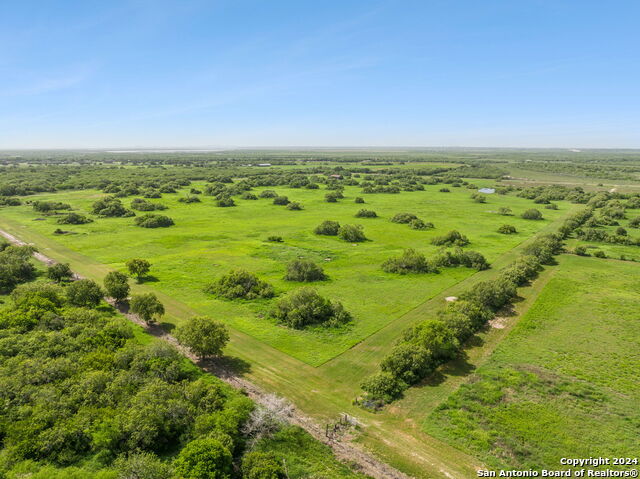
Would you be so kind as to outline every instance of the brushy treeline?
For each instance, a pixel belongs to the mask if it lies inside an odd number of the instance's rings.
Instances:
[[[458,355],[466,340],[479,330],[503,308],[512,302],[516,297],[518,287],[535,278],[544,265],[553,264],[554,256],[562,252],[564,239],[588,220],[593,214],[593,208],[586,208],[565,220],[558,233],[548,234],[537,238],[524,249],[522,255],[511,264],[500,271],[497,278],[477,283],[461,295],[457,301],[450,303],[433,318],[428,319],[406,330],[388,355],[384,357],[380,364],[380,372],[365,379],[361,385],[366,394],[366,399],[362,402],[369,407],[376,407],[399,398],[406,389],[432,374],[437,367]]]

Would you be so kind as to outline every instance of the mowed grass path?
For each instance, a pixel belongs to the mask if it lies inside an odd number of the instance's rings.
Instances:
[[[558,468],[560,457],[639,457],[640,451],[638,440],[640,389],[637,374],[640,363],[640,317],[637,312],[640,301],[640,264],[564,255],[555,273],[532,307],[468,384],[464,385],[425,421],[424,426],[429,433],[481,458],[494,467],[543,468]]]
[[[274,188],[277,192],[304,204],[304,211],[291,211],[282,206],[273,205],[271,200],[236,200],[238,207],[215,208],[213,198],[202,196],[202,203],[184,204],[176,201],[186,193],[168,194],[154,201],[166,204],[170,209],[159,213],[172,217],[177,225],[164,229],[145,229],[134,226],[132,218],[103,218],[89,224],[59,226],[78,234],[54,236],[55,218],[38,215],[27,205],[2,210],[2,217],[9,221],[18,222],[73,251],[114,269],[123,270],[125,261],[136,256],[153,262],[151,288],[176,298],[195,311],[222,320],[232,327],[311,365],[318,366],[343,352],[422,303],[475,272],[465,268],[443,269],[440,274],[402,276],[384,273],[379,266],[384,260],[410,246],[430,256],[438,250],[429,240],[456,228],[471,239],[470,249],[478,250],[492,262],[565,213],[569,205],[562,205],[559,211],[543,210],[546,220],[537,222],[497,215],[495,211],[502,206],[510,206],[517,214],[534,205],[528,200],[507,196],[491,195],[486,205],[473,202],[467,189],[451,188],[451,193],[441,193],[438,186],[427,186],[427,191],[390,194],[361,195],[359,187],[347,187],[344,199],[337,203],[324,202],[325,190]],[[318,328],[299,331],[279,326],[269,319],[267,313],[276,300],[242,301],[219,300],[202,291],[206,285],[232,268],[243,268],[256,273],[263,279],[275,285],[277,292],[283,294],[302,285],[283,281],[286,262],[297,258],[307,258],[322,264],[330,279],[313,285],[323,295],[342,302],[355,318],[352,324],[341,330]],[[311,231],[325,219],[363,225],[369,241],[357,244],[347,243],[335,237],[317,236]],[[96,191],[73,191],[32,197],[37,199],[69,202],[78,212],[89,212],[92,203],[104,194]],[[428,231],[412,231],[407,225],[390,223],[390,217],[399,212],[409,212],[435,224],[436,228]],[[514,224],[520,233],[514,235],[499,235],[495,230],[504,223]],[[381,217],[373,219],[360,219],[353,216],[361,208],[373,209]],[[264,240],[271,234],[283,236],[285,243],[271,243]],[[367,202],[363,205],[353,203],[356,196],[364,196]],[[178,323],[185,318],[168,317],[170,322]]]

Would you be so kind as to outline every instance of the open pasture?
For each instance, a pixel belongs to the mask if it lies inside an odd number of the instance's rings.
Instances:
[[[147,201],[164,203],[170,208],[163,212],[175,221],[175,227],[146,229],[134,226],[132,218],[97,218],[90,224],[61,226],[74,234],[54,235],[56,217],[43,217],[27,205],[4,209],[2,218],[13,224],[20,224],[58,242],[65,247],[115,269],[124,270],[124,261],[136,257],[146,258],[154,265],[147,286],[179,299],[197,312],[221,319],[234,328],[311,365],[320,365],[356,344],[410,310],[475,272],[467,268],[444,269],[438,274],[402,276],[383,272],[379,266],[386,258],[399,255],[404,248],[412,247],[430,257],[439,249],[429,242],[434,237],[455,229],[468,236],[472,243],[465,248],[480,251],[491,262],[566,213],[567,206],[561,203],[558,211],[542,209],[545,221],[520,220],[518,214],[534,205],[528,200],[512,196],[489,195],[487,203],[476,203],[470,197],[472,190],[452,187],[450,193],[439,192],[440,185],[432,185],[424,191],[365,195],[356,187],[346,187],[343,198],[336,203],[325,203],[326,190],[274,188],[277,192],[303,204],[303,211],[293,211],[273,204],[271,199],[247,200],[236,199],[237,206],[226,208],[216,207],[214,198],[202,196],[202,203],[183,204],[177,201],[187,190]],[[242,267],[274,285],[279,296],[302,285],[283,280],[286,262],[299,258],[310,259],[322,265],[329,277],[328,281],[312,284],[323,296],[342,302],[355,320],[341,329],[314,328],[295,331],[276,324],[266,316],[276,300],[234,301],[216,299],[202,290],[206,285],[230,269]],[[315,235],[312,230],[325,219],[362,225],[369,242],[351,244],[334,237]],[[77,212],[89,214],[92,202],[105,195],[93,189],[32,196],[32,200],[52,200],[70,203]],[[411,230],[406,224],[391,223],[390,218],[398,212],[409,212],[435,224],[435,229],[424,231]],[[504,222],[515,225],[519,234],[503,235],[495,232]],[[354,218],[360,208],[375,210],[379,218]],[[495,212],[502,206],[511,207],[515,216],[501,216]],[[269,235],[283,236],[282,244],[265,241]],[[356,196],[364,196],[366,204],[353,203]],[[179,323],[182,318],[168,317],[168,322]],[[481,185],[491,182],[479,180],[474,183]],[[122,200],[127,207],[131,197]]]
[[[560,457],[637,457],[640,453],[637,441],[640,391],[636,375],[640,363],[637,304],[640,299],[640,289],[636,280],[640,271],[636,263],[565,255],[534,304],[476,374],[428,417],[423,426],[427,432],[479,458],[494,467],[541,468],[558,468]]]

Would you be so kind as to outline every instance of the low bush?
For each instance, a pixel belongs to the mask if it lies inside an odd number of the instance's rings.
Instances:
[[[338,231],[338,237],[343,240],[354,243],[366,241],[367,239],[364,233],[362,225],[352,225],[348,224],[340,227]]]
[[[41,213],[45,213],[54,211],[59,210],[71,210],[71,205],[65,203],[50,201],[35,201],[31,204],[34,210]]]
[[[512,225],[504,224],[498,228],[497,232],[503,234],[516,234],[517,232],[516,228]]]
[[[387,259],[382,265],[382,269],[386,272],[399,274],[420,273],[425,273],[438,272],[437,268],[433,265],[429,263],[424,255],[412,249],[406,249],[401,256]]]
[[[544,219],[542,214],[539,210],[535,209],[529,209],[524,212],[520,216],[524,219],[533,220],[540,220]]]
[[[273,190],[263,190],[259,195],[260,198],[274,198],[278,196],[276,192]]]
[[[291,261],[287,265],[287,271],[284,279],[290,281],[309,282],[326,280],[326,276],[322,268],[310,260],[300,259]]]
[[[288,205],[290,202],[287,196],[276,196],[273,200],[273,204],[276,205]]]
[[[196,203],[200,203],[201,201],[199,197],[194,195],[187,195],[189,196],[182,197],[178,199],[179,202],[187,204]]]
[[[418,230],[423,230],[432,229],[435,227],[433,223],[429,222],[426,222],[419,218],[415,219],[414,219],[409,222],[409,226],[411,229]]]
[[[318,235],[323,235],[334,236],[338,235],[340,229],[340,225],[337,221],[325,220],[319,225],[314,229],[314,233]]]
[[[130,205],[131,209],[139,211],[145,211],[166,210],[167,208],[165,204],[149,202],[142,198],[136,198],[132,200]],[[179,201],[183,201],[182,197]]]
[[[321,296],[312,288],[305,287],[297,290],[282,298],[271,312],[270,315],[279,322],[296,329],[300,329],[310,325],[321,325],[330,327],[334,327],[346,324],[352,319],[350,315],[339,302],[333,302]]]
[[[107,196],[93,203],[92,208],[92,212],[97,215],[103,217],[128,217],[135,216],[134,212],[125,208],[120,200],[112,196]]]
[[[410,213],[396,213],[391,219],[392,222],[396,223],[407,224],[414,220],[418,219],[419,218],[415,215]]]
[[[76,213],[71,212],[57,219],[56,224],[71,224],[75,225],[86,224],[93,222],[93,220],[83,215]]]
[[[466,236],[455,230],[453,230],[444,235],[436,237],[431,240],[431,243],[437,246],[460,246],[460,247],[468,245],[470,242]]]
[[[151,228],[168,227],[174,225],[174,221],[167,216],[148,213],[146,214],[135,218],[134,223],[138,226],[146,228]]]
[[[261,280],[254,274],[242,269],[239,269],[228,272],[216,281],[206,287],[205,291],[214,295],[228,299],[246,299],[269,298],[275,295],[274,288],[266,282]]]
[[[235,202],[232,197],[224,195],[223,195],[216,200],[216,206],[221,207],[231,207],[235,206]]]
[[[287,203],[287,209],[296,211],[297,210],[303,210],[303,206],[298,202],[294,202],[296,201],[292,202],[291,201],[288,205]]]
[[[372,210],[362,209],[355,214],[355,217],[362,218],[376,218],[377,216],[376,212]]]

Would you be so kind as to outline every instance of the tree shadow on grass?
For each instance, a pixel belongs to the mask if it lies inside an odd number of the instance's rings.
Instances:
[[[138,284],[151,283],[159,282],[159,279],[156,277],[152,275],[148,275],[143,277],[142,277],[138,280]]]
[[[250,363],[240,358],[232,356],[223,356],[221,357],[197,360],[197,364],[204,369],[211,372],[222,379],[237,377],[242,377],[251,371],[251,367]]]
[[[157,325],[162,329],[162,330],[168,333],[170,333],[176,328],[175,324],[166,322],[162,322]]]

